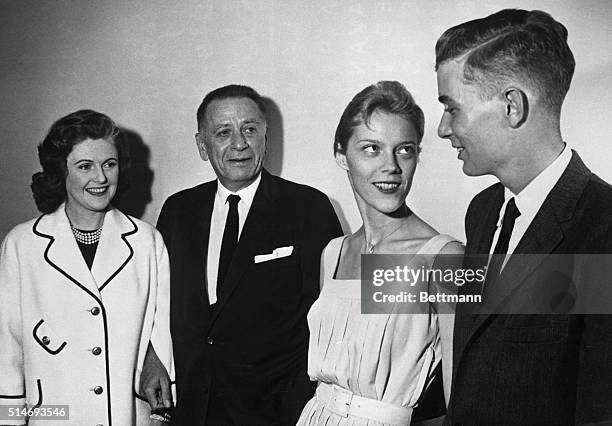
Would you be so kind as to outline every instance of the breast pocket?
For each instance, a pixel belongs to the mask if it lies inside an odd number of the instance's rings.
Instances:
[[[36,342],[47,352],[52,355],[57,355],[64,349],[67,344],[67,342],[60,338],[46,322],[42,318],[33,329],[33,336]]]
[[[249,277],[252,286],[258,290],[262,294],[267,294],[266,299],[270,301],[285,299],[294,299],[299,298],[302,292],[302,273],[298,248],[296,247],[290,255],[282,257],[274,258],[261,262],[253,264],[251,269],[252,273]]]
[[[253,271],[257,274],[265,275],[274,277],[276,274],[293,273],[300,271],[300,263],[299,248],[297,247],[291,246],[273,250],[269,249],[261,250],[265,253],[262,255],[255,255],[253,259]],[[280,254],[276,256],[273,253],[277,250],[281,250]]]
[[[299,259],[295,253],[286,256],[274,258],[267,259],[262,261],[261,260],[255,263],[255,270],[271,270],[284,268],[288,267],[293,268],[297,267],[299,263]]]
[[[290,273],[300,273],[300,258],[295,251],[291,254],[283,257],[275,258],[254,264],[253,269],[258,273],[270,275]]]

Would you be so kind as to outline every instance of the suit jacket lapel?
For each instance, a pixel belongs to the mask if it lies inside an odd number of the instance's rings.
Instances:
[[[186,281],[195,283],[199,286],[195,291],[199,296],[204,309],[202,310],[208,313],[210,304],[208,292],[207,267],[208,247],[212,215],[217,187],[217,180],[203,186],[202,198],[200,202],[193,206],[196,219],[193,224],[193,236],[185,236],[186,243],[190,246],[188,252],[193,253],[192,266],[197,269],[194,272],[196,279]]]
[[[72,283],[99,298],[99,290],[87,266],[78,246],[71,230],[70,223],[66,215],[64,208],[64,203],[56,211],[50,214],[41,216],[34,226],[34,231],[36,235],[50,240],[44,253],[44,258],[46,262],[63,275],[67,277]]]
[[[495,311],[503,302],[507,298],[523,284],[525,280],[556,248],[563,238],[563,232],[557,220],[549,199],[547,198],[514,251],[518,256],[510,256],[498,279],[490,287],[484,289],[483,300],[485,301],[487,312]]]
[[[476,254],[488,254],[490,250],[499,217],[499,212],[504,201],[504,190],[501,184],[496,189],[494,194],[483,209],[486,212],[484,220],[479,222],[479,226],[472,230],[472,239],[477,243],[472,246],[475,250],[470,252]]]
[[[477,223],[468,223],[466,231],[468,239],[466,247],[463,267],[467,270],[478,270],[486,266],[490,248],[495,231],[500,209],[504,201],[504,190],[502,184],[498,184],[489,198],[481,205],[475,207],[484,213],[482,219],[478,218]],[[473,313],[480,307],[475,303],[457,303],[454,328],[453,351],[453,366],[458,366],[462,352],[477,329],[473,324],[477,316]],[[458,292],[461,295],[480,294],[483,288],[479,286],[460,286]],[[457,368],[453,367],[453,377]]]
[[[273,230],[276,215],[275,202],[277,198],[275,188],[267,171],[263,170],[261,180],[255,195],[226,276],[226,280],[223,285],[223,291],[216,305],[211,323],[215,321],[221,311],[236,290],[243,276],[250,264],[254,262],[254,249],[252,243],[267,239],[270,234]]]
[[[572,219],[576,205],[582,193],[591,173],[581,160],[577,153],[572,152],[572,158],[568,166],[545,200],[542,206],[515,249],[514,253],[522,256],[511,256],[498,279],[490,289],[485,289],[483,300],[485,304],[482,315],[474,316],[469,327],[470,331],[463,341],[466,346],[470,337],[484,324],[495,309],[524,283],[527,277],[557,248],[564,238],[563,223]],[[485,248],[482,242],[480,248],[488,251],[490,247]],[[523,256],[530,253],[536,256]]]
[[[503,186],[499,185],[494,193],[482,208],[485,213],[483,219],[479,221],[477,226],[472,228],[468,235],[468,240],[465,255],[464,268],[474,270],[480,269],[485,267],[487,263],[488,255],[496,228],[500,209],[504,201],[504,193]],[[457,304],[457,311],[463,315],[470,316],[478,306],[475,304]],[[480,294],[483,288],[479,286],[464,286],[459,288],[459,294]]]
[[[99,241],[91,271],[92,275],[101,292],[130,260],[133,255],[133,249],[127,237],[137,232],[137,226],[128,216],[113,208],[105,215],[102,233]]]
[[[545,200],[514,251],[518,256],[511,256],[498,279],[494,284],[490,292],[485,289],[484,299],[487,299],[487,307],[494,310],[522,284],[562,242],[564,235],[562,224],[571,219],[577,202],[588,180],[590,172],[582,162],[574,151],[568,166]]]

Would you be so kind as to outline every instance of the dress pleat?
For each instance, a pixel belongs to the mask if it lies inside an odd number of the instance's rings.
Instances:
[[[339,386],[363,397],[379,400],[399,406],[414,408],[420,397],[433,378],[433,373],[441,355],[437,315],[431,308],[428,313],[406,314],[389,313],[383,314],[361,314],[361,280],[340,280],[333,278],[344,238],[340,237],[331,241],[323,252],[323,271],[324,280],[320,296],[311,308],[308,317],[310,336],[308,373],[311,380]],[[334,412],[315,396],[306,404],[297,425],[364,426],[379,426],[383,423],[351,415],[345,417]],[[435,256],[413,256],[411,268],[431,267],[436,254],[449,242],[454,241],[450,236],[437,235],[424,244],[419,253]]]

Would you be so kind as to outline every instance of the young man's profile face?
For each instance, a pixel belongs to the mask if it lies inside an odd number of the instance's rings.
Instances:
[[[506,151],[508,145],[500,132],[504,124],[503,106],[496,96],[489,100],[485,99],[476,83],[472,84],[465,83],[463,77],[463,61],[449,60],[438,66],[437,76],[439,101],[444,105],[444,111],[438,127],[438,134],[440,138],[448,139],[453,147],[458,150],[458,159],[463,160],[463,170],[466,175],[475,176],[490,174],[497,175],[497,171],[504,165],[506,156],[512,154]]]

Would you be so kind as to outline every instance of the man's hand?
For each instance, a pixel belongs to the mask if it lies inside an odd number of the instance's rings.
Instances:
[[[162,408],[172,408],[172,403],[171,384],[169,376],[164,366],[159,359],[150,343],[149,343],[140,379],[140,391],[147,399],[151,409]]]

